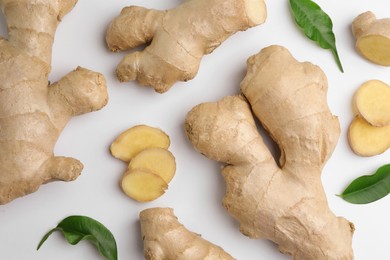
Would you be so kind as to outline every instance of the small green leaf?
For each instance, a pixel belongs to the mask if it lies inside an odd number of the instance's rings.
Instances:
[[[115,239],[110,231],[103,225],[97,221],[91,218],[84,216],[69,216],[63,220],[54,228],[44,235],[37,247],[37,251],[51,234],[56,231],[61,231],[66,239],[70,244],[75,245],[82,240],[89,240],[95,245],[102,256],[109,260],[117,260],[117,248]]]
[[[310,39],[318,43],[321,48],[326,49],[330,49],[334,56],[337,64],[342,73],[344,72],[337,50],[335,36],[332,30],[333,26],[331,19],[316,3],[310,0],[290,0],[290,5],[296,22],[303,30],[306,36]]]
[[[390,193],[390,164],[381,167],[377,170],[375,174],[371,175],[362,176],[356,179],[345,189],[343,193],[339,196],[345,200],[351,203],[358,204],[366,204],[380,199],[386,196]]]

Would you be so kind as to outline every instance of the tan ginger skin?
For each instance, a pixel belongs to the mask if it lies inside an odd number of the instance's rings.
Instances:
[[[370,11],[358,15],[353,21],[352,26],[352,32],[356,40],[356,49],[366,58],[372,62],[384,66],[390,66],[390,18],[378,19],[376,18],[375,14]]]
[[[218,102],[201,104],[192,109],[187,116],[185,124],[187,135],[197,151],[214,160],[227,163],[222,172],[227,184],[227,190],[223,204],[230,214],[239,221],[241,232],[251,238],[258,239],[263,238],[271,240],[278,244],[280,251],[291,256],[295,259],[353,259],[352,238],[354,225],[342,217],[336,217],[329,208],[321,182],[321,171],[335,148],[340,132],[338,119],[330,113],[327,103],[327,79],[320,68],[307,62],[301,63],[295,60],[285,47],[272,46],[262,50],[260,53],[249,58],[247,75],[241,84],[241,89],[244,96],[228,96]],[[251,109],[279,146],[282,154],[279,166],[266,146],[257,130]]]
[[[180,259],[203,260],[232,260],[234,259],[221,248],[204,239],[199,235],[192,232],[185,228],[178,220],[171,208],[151,208],[141,211],[140,216],[141,232],[144,244],[144,252],[146,260]]]
[[[125,56],[118,66],[116,71],[118,79],[123,82],[132,80],[136,80],[142,85],[151,86],[159,93],[166,92],[176,81],[187,81],[195,77],[199,68],[201,59],[205,54],[209,54],[231,35],[238,31],[242,31],[265,22],[266,16],[266,7],[263,0],[189,0],[184,2],[176,8],[165,11],[154,10],[136,6],[125,7],[110,25],[106,35],[106,42],[111,51],[120,51],[134,48],[145,43],[151,43],[142,51],[138,51]]]
[[[0,37],[0,175],[0,204],[5,204],[17,198],[36,191],[41,184],[56,180],[70,181],[78,177],[83,167],[77,159],[53,155],[53,148],[60,133],[71,117],[96,110],[102,108],[107,102],[107,96],[105,80],[102,75],[79,67],[54,84],[48,83],[48,75],[51,69],[51,54],[55,31],[60,19],[73,8],[77,0],[0,0],[0,5],[8,23],[8,40]]]

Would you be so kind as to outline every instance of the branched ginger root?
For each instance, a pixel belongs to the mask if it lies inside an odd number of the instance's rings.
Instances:
[[[107,103],[107,94],[105,80],[103,75],[79,67],[54,84],[48,83],[48,75],[51,69],[51,54],[55,31],[61,18],[72,9],[77,0],[21,0],[17,1],[5,0],[0,0],[0,6],[5,15],[8,27],[8,40],[0,37],[0,154],[0,204],[5,204],[17,198],[33,192],[38,189],[41,184],[56,180],[70,181],[78,177],[81,172],[83,165],[76,159],[53,155],[53,149],[61,131],[72,116],[78,115],[100,109]]]
[[[229,260],[234,259],[229,255],[223,249],[215,245],[204,239],[199,235],[192,232],[187,229],[180,223],[178,221],[171,208],[151,208],[141,211],[140,216],[141,232],[144,244],[144,252],[146,260],[179,259],[204,260],[220,260],[224,259]]]
[[[255,239],[264,238],[274,241],[279,247],[280,251],[291,256],[295,259],[353,259],[352,238],[354,225],[342,217],[336,217],[329,208],[321,182],[321,171],[336,146],[340,131],[338,120],[329,110],[326,99],[327,89],[327,80],[320,68],[307,62],[301,63],[295,60],[285,48],[278,46],[272,46],[262,50],[260,53],[249,58],[247,75],[241,84],[241,89],[244,96],[229,96],[215,103],[206,103],[198,105],[188,113],[185,124],[187,135],[197,151],[214,160],[227,163],[222,172],[227,184],[227,190],[223,203],[228,212],[238,220],[243,234]],[[264,127],[279,146],[282,154],[279,165],[275,161],[258,132],[251,112],[251,108]]]
[[[120,81],[138,80],[140,84],[153,87],[156,91],[161,93],[165,92],[177,81],[188,81],[196,76],[203,55],[210,53],[231,35],[238,31],[242,31],[264,22],[266,18],[266,8],[264,0],[188,0],[176,8],[165,11],[161,11],[135,6],[125,7],[119,16],[110,24],[106,36],[106,41],[110,50],[115,51],[125,50],[134,48],[145,43],[152,42],[144,51],[131,53],[125,57],[117,67],[117,76]]]
[[[385,66],[390,66],[390,18],[380,19],[376,19],[376,16],[372,12],[368,11],[359,15],[359,16],[355,18],[352,24],[352,32],[356,39],[356,47],[359,52],[366,58],[374,63]]]

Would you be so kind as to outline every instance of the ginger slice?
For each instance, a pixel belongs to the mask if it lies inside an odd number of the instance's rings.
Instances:
[[[139,169],[133,170],[128,170],[124,175],[121,182],[121,186],[126,195],[135,200],[141,202],[145,202],[154,200],[163,195],[168,187],[167,183],[163,180],[160,176],[148,171]]]
[[[355,95],[355,102],[356,108],[361,117],[365,119],[369,123],[374,126],[380,127],[385,126],[390,124],[390,86],[383,82],[378,80],[372,80],[363,84],[358,90]]]
[[[129,170],[144,169],[160,176],[167,184],[171,181],[175,174],[176,169],[176,165],[175,158],[171,152],[165,149],[161,148],[148,148],[140,153],[131,160],[128,166]]]
[[[354,19],[352,26],[352,31],[356,39],[356,48],[364,57],[373,62],[380,65],[386,66],[390,66],[390,18],[382,19],[376,19],[375,15],[371,12],[365,12]]]
[[[127,130],[121,134],[119,136],[111,145],[110,149],[113,156],[123,161],[128,162],[135,156],[143,150],[153,147],[158,147],[167,149],[170,144],[170,140],[167,134],[160,129],[144,125],[137,125]]]
[[[360,116],[356,116],[350,125],[349,130],[348,139],[352,150],[357,154],[361,156],[372,156],[380,154],[386,151],[390,146],[390,126],[380,127],[376,127],[371,125],[364,120]]]
[[[0,9],[3,14],[1,23],[2,31],[8,31],[8,37],[0,37],[0,205],[6,204],[20,197],[36,192],[41,185],[55,181],[73,181],[82,173],[83,165],[78,159],[53,154],[53,150],[60,135],[67,123],[72,117],[98,110],[107,105],[108,97],[105,77],[100,73],[78,67],[62,77],[56,82],[50,84],[49,77],[52,67],[52,53],[56,30],[60,22],[75,6],[77,0],[32,0],[19,0],[17,1],[0,1]]]
[[[379,65],[386,66],[390,66],[390,38],[380,35],[369,35],[359,39],[356,44],[356,48],[360,51],[361,54],[369,60]]]

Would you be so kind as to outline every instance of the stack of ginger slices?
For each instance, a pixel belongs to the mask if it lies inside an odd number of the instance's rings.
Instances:
[[[168,149],[170,145],[170,140],[168,135],[160,129],[144,125],[137,125],[120,134],[116,140],[112,143],[110,149],[113,156],[128,163],[128,167],[121,180],[121,187],[125,194],[136,201],[143,202],[151,201],[156,199],[165,193],[169,183],[175,175],[176,169],[176,165],[175,158]]]
[[[349,128],[349,132],[348,137],[351,148],[357,154],[361,156],[372,156],[380,154],[390,148],[390,86],[383,82],[378,80],[370,80],[362,85],[355,94],[354,99],[354,108],[356,115]]]

